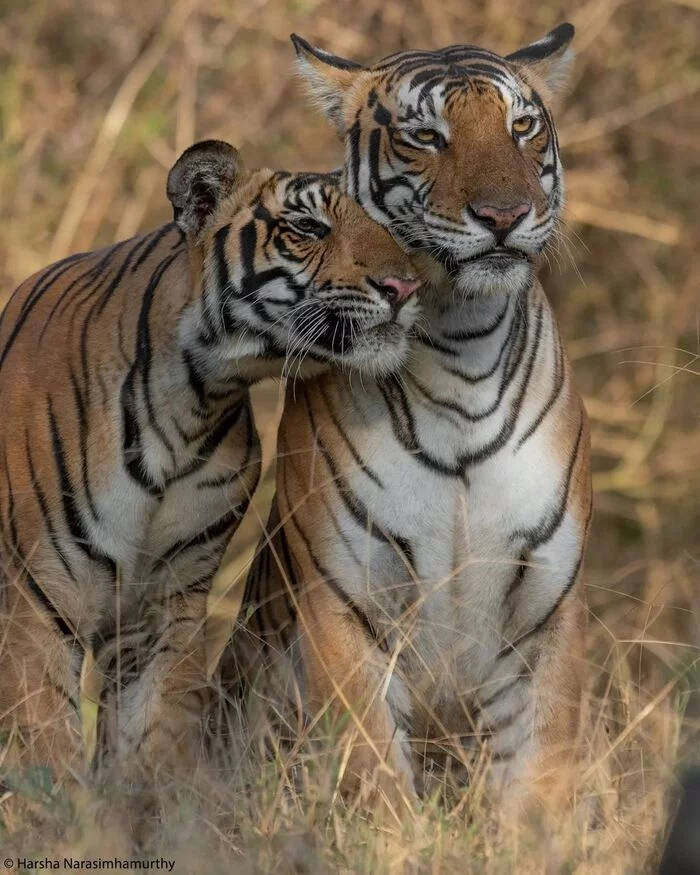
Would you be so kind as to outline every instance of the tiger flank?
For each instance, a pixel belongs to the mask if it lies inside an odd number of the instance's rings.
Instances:
[[[576,744],[583,673],[586,608],[580,572],[591,516],[588,423],[554,319],[535,270],[556,238],[565,194],[551,104],[566,79],[573,28],[565,23],[542,39],[504,58],[470,45],[397,53],[368,68],[330,54],[294,37],[300,72],[345,143],[344,187],[419,260],[424,286],[420,299],[426,322],[401,373],[357,384],[338,371],[317,377],[289,395],[280,429],[276,503],[270,523],[274,548],[263,551],[250,575],[244,607],[249,639],[266,641],[269,660],[288,653],[309,715],[328,708],[341,718],[347,743],[342,787],[349,792],[372,787],[396,813],[420,791],[426,775],[450,763],[473,775],[474,763],[488,760],[491,788],[507,788],[513,801],[560,800]],[[236,648],[247,634],[240,632],[223,671],[236,672]]]
[[[185,151],[169,174],[167,192],[174,209],[174,223],[100,251],[74,255],[45,269],[18,288],[1,317],[0,340],[0,714],[24,747],[26,759],[51,764],[58,773],[81,766],[80,673],[84,652],[91,647],[104,679],[98,726],[99,751],[113,761],[123,755],[140,772],[196,765],[206,692],[202,629],[207,593],[227,542],[242,518],[259,478],[260,454],[249,398],[249,385],[264,376],[280,375],[287,361],[301,365],[301,374],[316,373],[329,361],[374,375],[395,368],[407,351],[407,332],[416,314],[415,280],[409,260],[394,240],[339,189],[333,177],[242,169],[236,151],[226,143],[206,140]]]

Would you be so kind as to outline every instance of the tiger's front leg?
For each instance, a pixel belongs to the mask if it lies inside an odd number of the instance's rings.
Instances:
[[[541,636],[533,655],[532,678],[527,693],[530,699],[527,715],[531,732],[528,740],[520,747],[508,746],[508,734],[513,731],[504,717],[500,731],[497,723],[493,736],[494,747],[502,749],[503,755],[494,757],[492,772],[494,781],[510,776],[514,791],[512,795],[515,805],[522,810],[541,809],[557,814],[570,801],[576,774],[576,758],[580,728],[580,715],[585,663],[585,634],[587,615],[580,579],[568,598],[552,616]]]
[[[203,721],[209,694],[207,678],[204,627],[208,586],[170,595],[162,604],[150,607],[146,621],[126,621],[122,628],[114,630],[101,701],[98,722],[98,758],[103,768],[115,761],[130,775],[194,772],[200,761]]]
[[[80,693],[80,674],[83,657],[83,648],[74,631],[63,617],[53,609],[45,610],[39,596],[39,585],[24,572],[8,570],[7,574],[0,573],[0,730],[2,737],[0,760],[4,766],[28,763],[50,767],[57,778],[80,774],[86,761],[81,726]],[[2,749],[5,743],[10,745],[9,757]]]
[[[300,595],[298,619],[303,667],[307,691],[306,705],[313,718],[328,708],[333,718],[334,727],[340,734],[336,740],[341,754],[340,791],[349,796],[360,796],[380,819],[396,825],[417,799],[412,768],[401,723],[406,723],[410,706],[407,693],[401,681],[393,677],[389,658],[377,648],[360,616],[344,603],[323,580]]]

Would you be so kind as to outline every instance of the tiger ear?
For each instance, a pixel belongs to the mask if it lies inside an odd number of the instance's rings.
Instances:
[[[335,126],[341,136],[345,135],[343,104],[348,91],[357,79],[358,74],[364,69],[361,65],[334,55],[312,45],[297,35],[292,33],[291,39],[297,53],[297,68],[306,85],[308,91],[321,110]]]
[[[507,56],[506,60],[532,74],[536,80],[535,87],[545,92],[543,96],[551,98],[564,89],[567,83],[574,56],[569,46],[574,36],[575,28],[569,23],[563,23],[539,40],[526,46]]]
[[[174,221],[189,236],[198,234],[223,200],[233,193],[242,168],[237,150],[225,141],[207,140],[195,144],[184,151],[169,173],[166,188],[167,196],[173,207]]]

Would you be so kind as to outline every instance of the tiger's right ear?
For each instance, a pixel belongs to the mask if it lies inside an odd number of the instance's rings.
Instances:
[[[297,68],[305,83],[308,91],[321,110],[335,126],[341,138],[346,132],[344,122],[343,105],[348,91],[364,69],[361,65],[332,54],[312,45],[297,35],[292,33],[291,39],[297,54]]]
[[[166,191],[173,208],[174,220],[187,236],[197,236],[222,201],[233,193],[242,168],[237,150],[225,141],[207,140],[192,145],[183,153],[169,172]]]

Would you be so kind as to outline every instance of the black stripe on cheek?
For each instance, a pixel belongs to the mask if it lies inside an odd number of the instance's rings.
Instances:
[[[257,233],[255,221],[252,220],[244,225],[239,232],[240,254],[243,270],[244,279],[248,280],[254,276],[255,272],[255,254],[257,243]]]
[[[230,225],[226,225],[218,230],[214,236],[214,251],[219,295],[223,294],[230,281],[225,249],[231,227]]]

